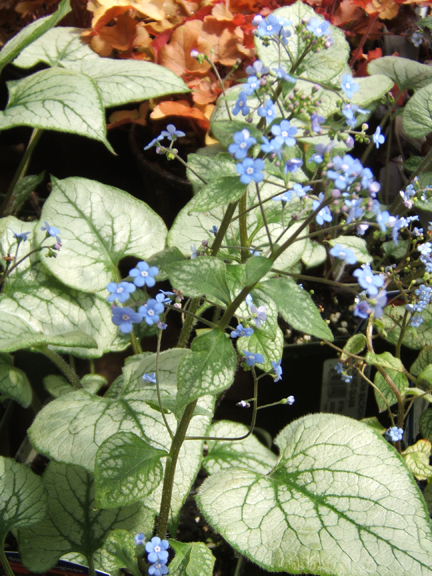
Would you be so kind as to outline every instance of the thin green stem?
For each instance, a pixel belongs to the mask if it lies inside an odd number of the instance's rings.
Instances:
[[[130,334],[130,338],[132,347],[134,354],[135,355],[140,354],[142,353],[142,349],[140,343],[135,334],[134,328]]]
[[[257,196],[258,198],[260,208],[263,220],[264,225],[269,243],[271,254],[273,251],[273,244],[270,232],[268,225],[266,216],[264,208],[262,204],[262,202],[259,188],[258,183],[255,183]]]
[[[8,561],[4,551],[4,538],[0,549],[0,562],[7,576],[15,576],[15,575]]]
[[[246,214],[247,206],[247,193],[245,189],[245,192],[241,198],[238,205],[239,217],[239,221],[240,243],[242,248],[241,251],[241,263],[245,262],[248,256],[248,243],[247,220],[247,212]]]
[[[222,91],[223,92],[224,100],[228,116],[230,121],[232,122],[233,120],[229,106],[229,105],[226,99],[226,93],[224,83],[222,80],[218,70],[213,61],[212,58],[210,58],[206,57],[206,59],[210,64],[217,77],[219,83]]]
[[[364,164],[373,148],[375,144],[372,139],[371,140],[361,158],[361,162],[364,166]],[[381,131],[385,125],[389,117],[392,113],[392,107],[390,104],[389,107],[380,124]]]
[[[2,204],[0,207],[0,217],[7,213],[16,185],[26,174],[33,151],[43,132],[41,129],[34,129],[32,133],[26,150],[15,173]]]
[[[89,555],[88,557],[87,555],[87,559],[89,570],[89,575],[92,576],[96,576],[96,574],[94,562],[93,555]]]
[[[230,203],[227,208],[216,236],[212,246],[212,256],[216,256],[219,250],[227,230],[238,204],[238,202]]]
[[[218,325],[206,319],[201,317],[197,314],[193,313],[186,309],[181,310],[171,305],[166,305],[166,309],[180,312],[185,315],[193,318],[198,321],[202,322],[212,328],[217,329]],[[192,299],[191,302],[193,301]]]
[[[172,431],[166,418],[165,413],[163,406],[160,392],[159,377],[159,362],[161,343],[162,335],[163,331],[161,328],[158,332],[157,344],[156,361],[156,388],[159,407],[165,426],[172,440],[174,436]]]
[[[315,277],[299,274],[291,273],[281,270],[272,267],[271,271],[278,274],[293,277],[302,280],[311,281],[326,284],[332,286],[346,289],[352,293],[357,294],[358,290],[351,289],[350,287],[358,286],[357,283],[348,284],[335,281],[323,278]]]
[[[389,183],[388,178],[389,172],[390,156],[392,140],[393,126],[393,119],[391,119],[389,125],[389,130],[386,143],[386,158],[385,171],[384,194],[384,201],[387,206],[389,199],[388,195]]]
[[[188,309],[189,315],[186,316],[179,339],[177,345],[178,348],[185,348],[188,342],[194,323],[196,319],[195,312],[198,310],[200,302],[200,298],[193,298],[190,303],[189,310]]]
[[[195,400],[187,405],[172,441],[170,453],[167,459],[166,464],[159,517],[158,521],[157,534],[161,539],[165,538],[167,530],[172,494],[176,466],[180,450],[186,435],[187,429],[192,418],[198,400]],[[175,533],[171,536],[175,537]]]
[[[234,576],[241,576],[241,575],[243,571],[243,567],[245,559],[244,556],[240,555],[238,558],[235,571]]]
[[[159,144],[159,148],[165,152],[168,152],[174,156],[176,160],[177,160],[200,180],[206,185],[209,183],[204,179],[194,170],[191,167],[188,163],[184,161],[174,149],[165,147]]]
[[[76,374],[69,365],[60,355],[55,352],[47,345],[41,345],[33,347],[38,351],[42,353],[48,357],[61,371],[66,377],[69,381],[77,390],[81,390],[82,386],[80,380]]]

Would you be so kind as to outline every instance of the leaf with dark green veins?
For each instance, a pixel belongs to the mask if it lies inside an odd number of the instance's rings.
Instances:
[[[43,378],[43,382],[45,390],[52,396],[56,398],[75,391],[75,389],[63,376],[55,375],[49,375]]]
[[[273,264],[273,263],[270,259],[260,256],[253,256],[247,260],[245,265],[246,279],[245,277],[246,286],[250,286],[260,281],[270,270]]]
[[[430,516],[432,517],[432,483],[429,482],[425,488],[423,492],[423,496],[425,500]]]
[[[221,177],[210,182],[202,187],[196,195],[190,208],[190,212],[204,212],[220,206],[235,202],[240,199],[245,192],[246,186],[240,182],[239,175],[233,176]]]
[[[227,304],[230,302],[230,297],[226,277],[226,266],[222,261],[215,258],[207,257],[198,257],[200,258],[174,263],[166,267],[172,285],[177,289],[181,291],[187,296],[198,297],[203,295],[212,296]]]
[[[15,186],[11,199],[11,202],[4,214],[6,216],[12,214],[16,214],[20,209],[31,193],[43,180],[45,176],[45,172],[43,172],[38,175],[32,175],[26,176],[19,180]]]
[[[276,455],[264,445],[252,434],[245,439],[240,441],[225,441],[207,440],[208,452],[203,461],[203,466],[206,471],[210,475],[233,467],[244,468],[263,474],[267,474],[273,469],[276,464],[278,459]],[[228,438],[237,438],[245,435],[250,429],[242,424],[226,420],[222,420],[213,424],[209,430],[208,435],[213,437]]]
[[[96,394],[100,390],[102,386],[104,386],[108,383],[106,378],[104,376],[97,374],[85,374],[81,379],[81,384],[85,390],[92,394]]]
[[[321,264],[326,260],[327,254],[324,246],[318,243],[311,240],[308,240],[303,254],[301,259],[307,268],[311,268],[317,266]]]
[[[256,354],[261,354],[264,358],[264,362],[256,366],[265,371],[269,371],[273,368],[271,362],[278,362],[282,357],[284,338],[281,329],[277,326],[272,329],[266,320],[261,326],[261,328],[255,328],[253,334],[249,337],[241,337],[237,339],[237,349],[240,355],[244,356],[243,351],[250,352]]]
[[[0,545],[3,550],[3,547],[5,538],[9,531],[26,526],[30,526],[40,522],[45,518],[47,511],[47,496],[41,478],[32,472],[30,468],[26,465],[16,462],[11,458],[0,457]]]
[[[387,401],[388,405],[391,406],[397,402],[397,398],[389,385],[383,376],[377,371],[375,375],[374,382],[375,386],[381,391]],[[403,397],[409,388],[408,379],[402,373],[389,369],[385,369],[386,372],[392,380],[395,385],[400,392]],[[381,395],[375,389],[375,397],[378,405],[381,412],[388,409],[388,407]]]
[[[253,125],[243,121],[235,120],[222,120],[220,121],[216,121],[211,124],[211,130],[214,136],[220,143],[226,147],[233,142],[233,134],[240,131],[245,130],[249,131],[250,136],[255,138],[257,142],[261,142],[262,136],[261,131]]]
[[[369,426],[377,432],[382,435],[386,432],[387,429],[380,423],[377,417],[371,417],[367,418],[362,418],[361,422]]]
[[[378,74],[387,76],[397,84],[401,93],[405,90],[411,88],[415,90],[427,85],[432,82],[432,71],[430,67],[409,59],[393,56],[387,56],[376,59],[370,62],[367,69],[373,80],[374,75]]]
[[[293,328],[314,336],[318,338],[324,338],[331,341],[334,339],[330,329],[323,319],[312,299],[308,293],[295,283],[284,278],[278,278],[264,282],[260,285],[260,289],[268,295],[275,302],[280,314]]]
[[[191,346],[192,354],[186,355],[179,365],[177,378],[178,386],[178,392],[176,406],[176,413],[180,412],[185,406],[197,398],[209,394],[215,395],[226,389],[233,383],[236,366],[236,355],[231,341],[224,332],[217,330],[212,330],[193,339]]]
[[[171,247],[163,250],[153,255],[147,259],[147,263],[151,266],[155,266],[159,268],[159,272],[157,276],[157,281],[162,281],[168,279],[168,274],[165,272],[164,267],[175,262],[182,261],[186,260],[184,256],[177,247]]]
[[[69,0],[62,0],[59,5],[57,11],[51,15],[37,20],[26,26],[17,34],[8,41],[3,47],[0,53],[0,72],[6,64],[10,62],[22,51],[29,45],[34,42],[48,30],[54,26],[63,19],[65,15],[69,13],[71,9]]]
[[[120,432],[111,436],[102,443],[97,452],[95,463],[95,495],[97,506],[103,508],[114,508],[120,506],[125,506],[134,502],[142,500],[159,485],[162,480],[162,467],[159,459],[168,456],[168,451],[156,449],[132,432]]]
[[[380,354],[375,354],[367,351],[366,357],[366,361],[369,365],[378,366],[386,369],[390,369],[399,372],[404,372],[405,369],[400,359],[396,358],[389,352],[384,352]]]
[[[432,364],[430,364],[418,375],[417,379],[417,383],[418,385],[426,390],[431,390],[432,388]]]
[[[402,165],[404,169],[410,172],[413,172],[417,170],[423,161],[425,159],[421,156],[412,156],[406,160]]]
[[[417,91],[406,104],[403,115],[403,127],[408,136],[411,136],[415,138],[420,138],[429,133],[432,129],[432,83],[428,83],[427,85]]]
[[[30,383],[25,373],[21,370],[13,366],[13,361],[12,357],[6,354],[0,354],[0,395],[3,395],[16,401],[26,409],[30,404],[32,399],[32,391]]]
[[[423,318],[422,324],[418,327],[414,329],[408,328],[405,333],[402,342],[406,346],[413,349],[419,350],[426,346],[432,346],[432,305],[427,305],[425,309],[417,315]],[[404,306],[395,306],[390,308],[386,308],[382,319],[384,327],[388,334],[388,341],[393,344],[396,344],[399,338],[400,332],[399,324],[401,323],[406,311]]]
[[[19,56],[14,62],[16,66],[27,68],[32,67],[39,62],[43,62],[51,66],[59,66],[85,74],[93,79],[99,89],[104,107],[111,107],[126,103],[139,101],[174,93],[184,93],[190,91],[183,81],[171,71],[153,63],[140,60],[117,60],[98,56],[82,39],[82,33],[85,29],[61,27],[50,31],[45,34]]]
[[[420,418],[420,429],[422,436],[432,442],[432,410],[430,408],[423,412]]]
[[[216,156],[207,156],[199,154],[188,154],[188,161],[187,175],[193,186],[195,194],[211,181],[224,176],[239,176],[236,170],[236,163],[228,153],[220,153]]]
[[[396,259],[400,259],[404,257],[407,253],[409,246],[409,240],[399,240],[398,244],[392,241],[382,243],[382,247],[386,256],[391,256]]]
[[[67,286],[87,292],[105,291],[107,284],[116,279],[118,262],[127,255],[145,259],[162,250],[165,244],[166,228],[161,218],[143,202],[134,198],[129,194],[116,188],[82,178],[69,178],[62,180],[52,179],[52,191],[44,205],[42,219],[59,228],[63,246],[56,258],[49,258],[43,252],[41,257],[45,266]],[[40,243],[45,233],[38,229],[36,238]]]
[[[73,133],[100,141],[112,152],[114,152],[106,137],[105,114],[99,90],[93,80],[88,76],[72,70],[66,70],[59,67],[41,71],[20,80],[8,82],[9,100],[5,111],[0,112],[0,131],[18,126],[29,126],[34,128]]]
[[[106,539],[100,553],[100,561],[104,570],[109,571],[110,576],[116,576],[120,574],[120,570],[125,568],[135,576],[142,576],[139,570],[135,554],[136,548],[134,541],[134,536],[126,530],[118,529],[112,531]]]
[[[23,563],[30,571],[43,572],[53,567],[60,557],[71,552],[83,554],[88,560],[103,544],[110,532],[116,528],[139,532],[151,533],[155,514],[138,502],[127,507],[105,510],[97,510],[94,498],[94,483],[92,474],[80,467],[50,462],[43,476],[43,482],[48,494],[48,513],[45,520],[31,528],[20,529],[18,535],[20,556]]]
[[[411,366],[410,369],[411,373],[415,376],[418,376],[421,372],[427,368],[429,364],[432,364],[432,346],[425,346],[420,352],[417,358]]]
[[[214,567],[215,559],[208,547],[202,542],[193,542],[185,543],[170,539],[169,541],[170,545],[174,550],[176,554],[169,566],[170,576],[212,576]]]
[[[423,481],[427,479],[432,479],[432,468],[429,464],[431,452],[431,441],[421,439],[413,445],[408,447],[402,454],[403,457],[409,469],[418,481]]]
[[[280,572],[322,574],[336,576],[390,576],[432,576],[432,531],[425,505],[417,485],[396,451],[371,428],[352,419],[334,414],[317,414],[304,417],[284,428],[275,441],[280,449],[279,464],[269,476],[238,468],[221,471],[205,480],[197,497],[198,504],[206,520],[239,552],[266,570]]]
[[[357,334],[349,338],[343,349],[346,354],[342,353],[340,358],[343,362],[347,360],[351,357],[346,353],[357,354],[362,352],[366,345],[366,339],[365,335],[361,334]]]

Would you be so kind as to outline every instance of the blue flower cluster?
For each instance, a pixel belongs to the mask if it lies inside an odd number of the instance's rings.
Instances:
[[[365,291],[356,298],[356,303],[354,307],[353,314],[362,319],[366,319],[373,312],[376,318],[380,318],[383,314],[383,310],[387,302],[387,294],[385,289],[378,290],[384,286],[385,278],[382,274],[374,274],[369,264],[365,264],[359,269],[355,270],[353,274],[357,279],[359,284]]]
[[[145,549],[148,555],[148,562],[152,564],[148,569],[148,574],[151,576],[163,576],[169,573],[169,569],[166,565],[168,560],[168,552],[169,544],[167,540],[162,540],[156,536],[151,539],[151,540],[145,544],[145,538],[144,534],[141,532],[134,537],[135,546],[141,546],[145,545]]]
[[[431,301],[432,297],[432,287],[423,284],[413,292],[415,293],[417,302],[411,303],[406,305],[406,309],[413,314],[416,313],[421,313]],[[414,316],[414,314],[411,318],[410,325],[416,328],[420,326],[424,319],[420,316]]]

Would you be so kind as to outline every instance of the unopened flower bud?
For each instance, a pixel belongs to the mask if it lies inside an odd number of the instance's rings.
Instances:
[[[199,53],[196,49],[192,49],[190,53],[190,56],[193,58],[197,58],[199,54]]]
[[[263,19],[263,18],[260,14],[256,14],[258,15],[255,15],[252,21],[252,25],[254,26],[258,26],[259,24]]]
[[[341,194],[340,190],[336,189],[333,189],[331,192],[331,196],[334,198],[339,198]]]

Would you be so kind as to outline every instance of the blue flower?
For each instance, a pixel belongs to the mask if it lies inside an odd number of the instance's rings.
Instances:
[[[323,225],[325,220],[327,222],[332,222],[332,215],[330,210],[328,206],[324,206],[318,213],[316,217],[316,221],[319,225]],[[312,207],[314,211],[322,204],[325,198],[324,192],[319,194],[319,200],[313,200],[313,204]]]
[[[157,562],[153,564],[148,568],[148,572],[150,576],[163,576],[169,573],[168,567],[165,565],[166,561],[164,562],[160,560],[157,561]]]
[[[250,312],[254,315],[254,320],[257,328],[260,328],[262,322],[266,321],[267,316],[266,315],[266,309],[264,305],[259,306],[258,308],[257,308],[254,304],[250,305]]]
[[[254,353],[243,350],[243,354],[245,355],[245,361],[247,365],[251,367],[255,365],[256,363],[261,364],[265,361],[263,355],[258,353],[254,354]]]
[[[260,82],[256,76],[249,76],[247,80],[247,84],[245,87],[245,91],[248,96],[251,96],[260,86]]]
[[[155,384],[157,383],[156,378],[156,373],[154,372],[150,374],[146,373],[142,376],[142,379],[146,382],[153,383],[151,384]]]
[[[334,369],[338,374],[342,374],[342,373],[344,369],[343,364],[340,362],[338,362],[334,368]]]
[[[218,234],[218,229],[214,224],[210,230],[208,231],[216,236],[217,232]]]
[[[18,242],[24,241],[24,242],[28,240],[28,235],[32,232],[24,232],[18,233],[14,231],[11,229],[12,232],[15,238]]]
[[[242,324],[238,324],[238,325],[235,330],[231,331],[231,335],[230,333],[231,338],[243,337],[247,337],[251,336],[254,332],[255,331],[251,328],[244,328]]]
[[[329,22],[322,20],[317,19],[319,18],[311,17],[305,28],[310,32],[316,37],[322,37],[329,28]]]
[[[163,330],[165,330],[167,328],[167,324],[162,322],[163,321],[159,321],[157,324],[158,329]]]
[[[260,256],[260,252],[259,250],[255,250],[251,248],[252,249],[249,249],[250,254],[253,256]]]
[[[353,315],[358,317],[362,319],[367,319],[371,313],[372,312],[372,308],[369,303],[365,300],[358,302],[354,307],[353,311]]]
[[[308,191],[312,190],[312,186],[302,186],[298,183],[294,183],[292,187],[292,189],[299,198],[301,198],[306,195]]]
[[[261,76],[268,73],[269,72],[269,68],[263,65],[263,64],[260,60],[256,60],[252,65],[247,66],[246,71],[247,74],[250,75]]]
[[[311,128],[312,132],[319,134],[323,133],[322,132],[322,127],[319,125],[325,122],[325,118],[319,115],[318,113],[314,112],[311,116]]]
[[[381,288],[384,284],[384,280],[383,276],[379,275],[374,275],[368,263],[361,268],[354,271],[353,275],[357,278],[358,282],[363,289],[365,289],[370,297],[375,297],[378,293],[378,288]]]
[[[353,79],[352,75],[348,74],[344,74],[342,78],[341,88],[344,92],[347,98],[350,99],[353,97],[353,93],[357,92],[360,88],[359,84],[353,81]]]
[[[422,324],[423,320],[423,318],[419,316],[414,316],[411,318],[410,325],[411,327],[417,328]]]
[[[279,201],[286,202],[290,202],[291,199],[293,194],[293,190],[291,189],[289,189],[282,194],[272,198],[273,201]]]
[[[278,35],[281,29],[281,24],[278,18],[271,13],[268,17],[260,21],[258,26],[257,33],[258,37],[270,37]]]
[[[191,251],[191,255],[190,258],[193,259],[197,258],[198,256],[197,250],[194,244],[190,246]]]
[[[345,261],[351,265],[356,263],[357,259],[354,253],[351,249],[344,247],[340,244],[336,244],[335,246],[331,248],[329,252],[333,256],[337,258]]]
[[[352,375],[344,374],[343,373],[341,377],[344,382],[349,383],[352,379]]]
[[[288,74],[282,67],[282,66],[277,67],[279,68],[272,68],[272,69],[275,73],[277,77],[285,81],[289,82],[293,84],[296,84],[297,80],[293,77]]]
[[[144,147],[144,150],[147,150],[158,144],[164,137],[161,135],[159,135],[151,141],[148,145]]]
[[[117,326],[119,326],[120,331],[125,334],[131,333],[134,323],[139,323],[143,320],[141,313],[135,312],[132,308],[128,307],[123,308],[116,306],[112,308],[112,322]]]
[[[141,531],[140,533],[135,535],[134,540],[134,542],[136,546],[140,546],[144,545],[145,541],[145,537],[143,533]]]
[[[377,150],[379,147],[381,143],[382,145],[385,141],[385,136],[381,134],[381,130],[380,126],[378,126],[372,138],[373,138],[373,142],[375,143]]]
[[[236,170],[239,175],[240,173],[240,179],[241,183],[246,185],[252,181],[259,183],[264,179],[263,171],[265,166],[263,160],[259,158],[255,159],[250,158],[246,158],[240,163],[236,164]]]
[[[229,153],[233,155],[235,159],[240,160],[246,158],[248,149],[257,142],[255,138],[251,137],[250,133],[246,128],[240,131],[233,134],[233,138],[234,142],[229,145],[228,148]]]
[[[313,162],[318,164],[323,162],[323,157],[318,154],[314,154],[310,157],[309,162]]]
[[[297,129],[295,126],[291,126],[289,120],[282,120],[279,125],[274,125],[270,128],[273,135],[282,139],[284,144],[288,146],[294,146],[296,142],[294,137],[297,133]]]
[[[185,136],[185,133],[181,131],[176,129],[176,127],[172,124],[170,124],[166,126],[167,129],[161,132],[161,136],[169,138],[172,141],[176,140],[178,137],[182,137]]]
[[[419,47],[422,44],[423,40],[424,37],[422,33],[418,31],[415,31],[412,36],[411,41],[415,47]]]
[[[285,165],[285,174],[289,173],[287,172],[293,173],[295,172],[302,166],[303,162],[301,159],[296,158],[292,158],[287,161]]]
[[[387,430],[386,435],[390,437],[391,441],[396,442],[402,440],[404,432],[403,429],[393,426],[395,427],[391,427]]]
[[[253,300],[251,294],[248,294],[245,299],[246,303],[250,306],[253,304]]]
[[[370,302],[373,306],[374,315],[377,319],[382,317],[384,312],[383,311],[384,308],[387,303],[387,294],[386,290],[382,290],[378,293],[377,297],[372,300],[370,300]]]
[[[271,362],[272,367],[275,374],[275,377],[274,382],[276,382],[282,379],[282,369],[281,364],[282,360],[281,358],[278,362],[272,361]]]
[[[170,304],[172,301],[170,297],[171,296],[175,295],[174,294],[173,292],[166,292],[162,290],[159,291],[161,292],[155,296],[157,297],[155,297],[157,301],[163,304]]]
[[[247,95],[246,91],[241,91],[235,104],[232,111],[234,115],[236,115],[240,112],[241,112],[243,116],[247,116],[250,112],[250,108],[247,104]]]
[[[160,321],[159,315],[163,313],[164,309],[164,305],[160,302],[154,299],[149,299],[145,305],[139,307],[139,312],[142,316],[145,321],[148,325],[152,325]]]
[[[162,540],[156,536],[146,543],[145,549],[148,554],[148,561],[152,563],[159,561],[166,563],[168,559],[168,554],[167,549],[169,548],[169,544],[167,540]]]
[[[292,395],[291,395],[287,397],[283,403],[285,404],[292,405],[295,401],[295,397]]]
[[[271,100],[267,100],[264,105],[265,106],[260,106],[257,111],[259,116],[264,118],[270,122],[276,117],[276,113],[273,102]]]
[[[282,138],[277,137],[269,141],[266,137],[262,136],[262,140],[263,144],[261,146],[261,151],[267,154],[276,154],[280,159],[282,154],[281,149],[283,142]]]
[[[41,231],[46,231],[46,237],[51,236],[56,237],[57,242],[61,243],[61,240],[59,236],[60,232],[58,228],[50,225],[47,221],[44,221],[45,226],[41,227]]]
[[[137,287],[141,287],[145,285],[148,287],[153,287],[157,281],[153,278],[159,273],[159,269],[155,266],[149,266],[146,262],[142,261],[137,264],[137,266],[129,271],[129,276],[133,277],[133,282]]]
[[[113,302],[117,298],[120,303],[124,303],[130,298],[130,294],[136,291],[136,286],[129,282],[121,282],[118,284],[114,282],[110,282],[106,287],[107,291],[111,292],[107,299],[108,302]]]

